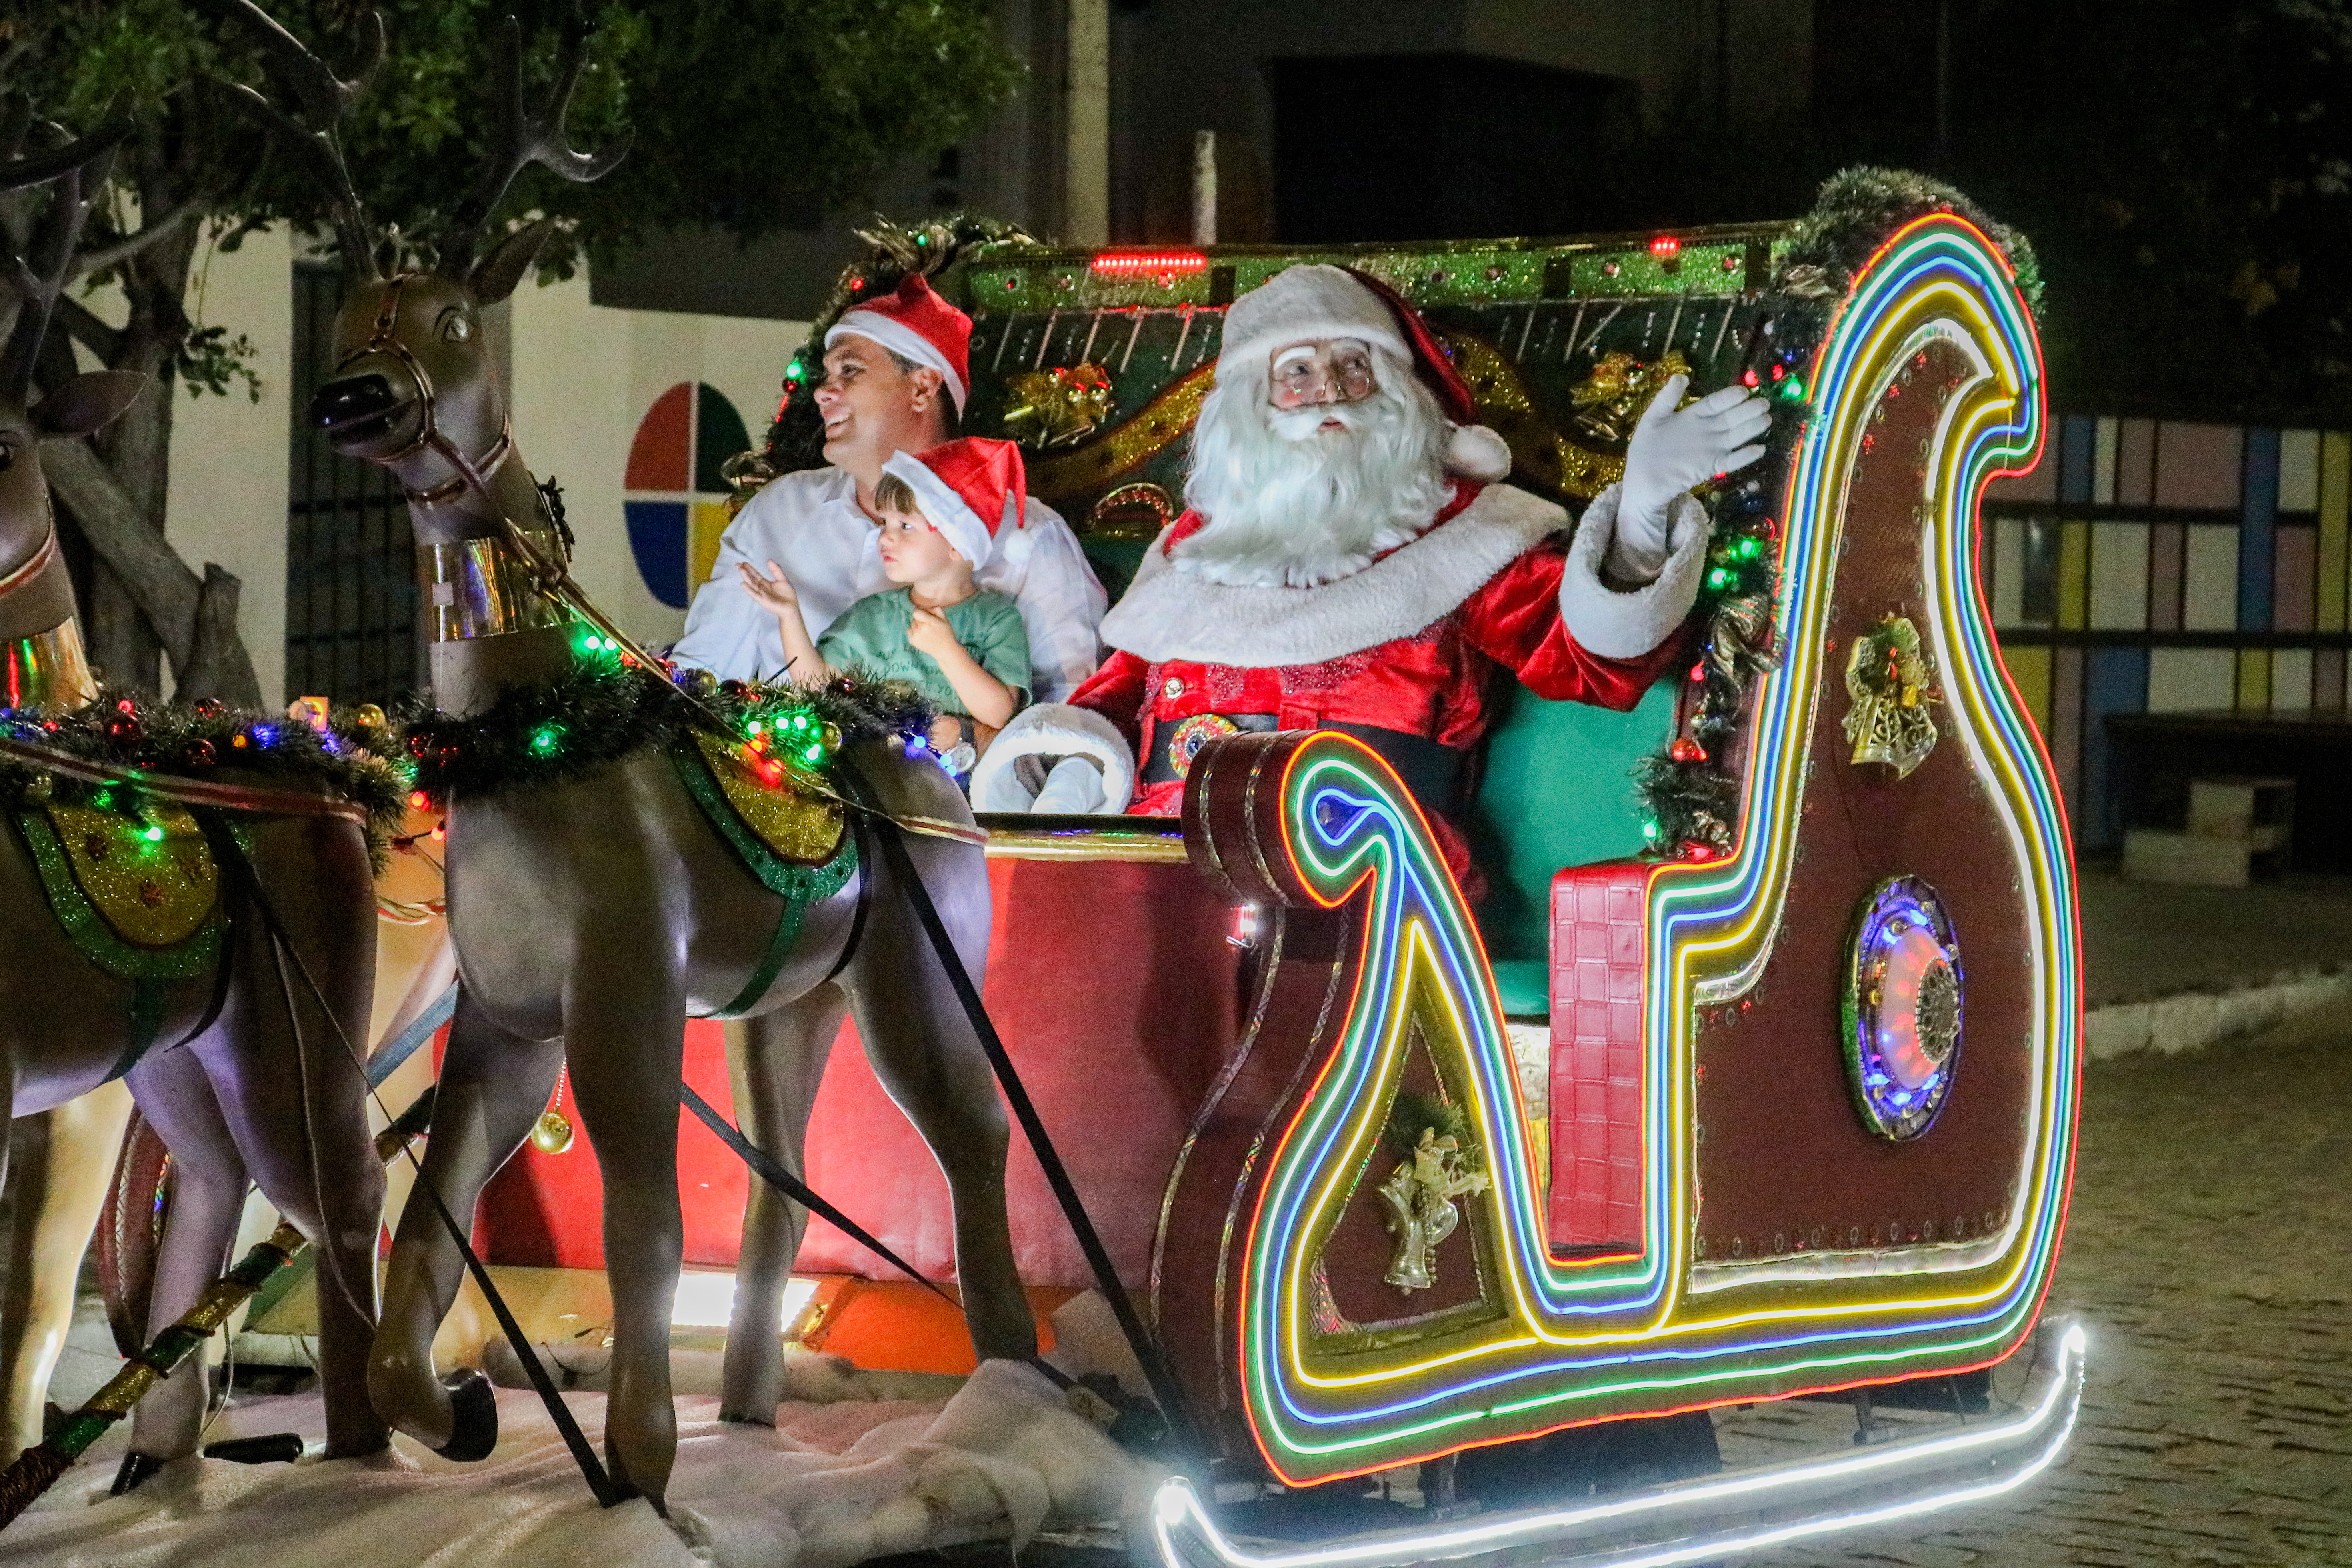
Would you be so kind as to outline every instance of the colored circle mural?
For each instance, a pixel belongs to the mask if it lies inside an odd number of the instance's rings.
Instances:
[[[751,445],[745,424],[727,396],[707,384],[682,382],[666,390],[643,416],[632,442],[625,472],[625,520],[634,560],[646,588],[664,605],[683,609],[716,559],[719,535],[729,521],[726,500],[731,490],[719,473],[722,462]]]

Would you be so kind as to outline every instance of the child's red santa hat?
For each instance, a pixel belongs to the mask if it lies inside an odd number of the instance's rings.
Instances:
[[[1227,312],[1218,363],[1220,369],[1265,357],[1289,344],[1318,340],[1356,339],[1412,364],[1435,396],[1452,429],[1444,460],[1448,473],[1483,483],[1507,479],[1512,465],[1510,450],[1497,433],[1477,422],[1475,399],[1425,321],[1390,287],[1355,268],[1322,264],[1294,265],[1235,300]]]
[[[908,362],[939,371],[959,416],[964,407],[970,383],[969,346],[973,322],[966,313],[939,297],[920,272],[908,275],[895,291],[845,312],[826,332],[824,342],[828,351],[842,336],[864,336]]]
[[[993,539],[1009,515],[1015,529],[1025,522],[1025,469],[1018,447],[1011,441],[968,437],[944,443],[918,455],[898,451],[886,462],[884,472],[903,479],[914,492],[923,517],[975,568],[988,558]]]

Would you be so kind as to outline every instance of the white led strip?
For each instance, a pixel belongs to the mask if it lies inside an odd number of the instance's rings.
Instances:
[[[1648,1540],[1551,1559],[1566,1568],[1664,1568],[1910,1517],[2010,1492],[2048,1468],[2064,1448],[2079,1414],[2087,1337],[2080,1323],[2069,1323],[2058,1336],[2056,1363],[2034,1403],[2011,1419],[1878,1446],[1832,1459],[1793,1462],[1700,1482],[1678,1483],[1602,1502],[1513,1514],[1412,1534],[1392,1531],[1306,1550],[1261,1553],[1237,1549],[1219,1530],[1186,1479],[1163,1481],[1153,1500],[1150,1524],[1160,1562],[1171,1568],[1385,1568],[1547,1544],[1570,1546],[1577,1540],[1641,1529]],[[1874,1487],[1874,1500],[1793,1520],[1757,1521],[1758,1510],[1783,1510],[1807,1498],[1848,1493],[1866,1484]],[[1737,1523],[1703,1534],[1711,1517],[1739,1515]]]

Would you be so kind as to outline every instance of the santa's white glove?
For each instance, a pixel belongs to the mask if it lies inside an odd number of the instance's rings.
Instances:
[[[1607,576],[1623,586],[1638,586],[1654,580],[1672,552],[1668,509],[1675,497],[1713,478],[1740,469],[1765,455],[1762,441],[1770,423],[1768,402],[1739,386],[1725,387],[1682,409],[1676,406],[1688,387],[1688,375],[1675,375],[1668,381],[1641,416],[1629,445],[1614,542],[1607,563]]]

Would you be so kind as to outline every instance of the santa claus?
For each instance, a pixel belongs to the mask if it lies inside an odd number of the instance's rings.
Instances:
[[[1735,386],[1680,407],[1687,378],[1673,379],[1644,413],[1631,441],[1623,482],[1596,497],[1573,531],[1563,508],[1504,482],[1512,462],[1421,318],[1387,289],[1351,268],[1300,264],[1232,305],[1215,376],[1193,436],[1184,514],[1152,543],[1129,591],[1100,625],[1112,657],[1068,701],[1027,709],[996,740],[973,777],[973,804],[982,811],[1178,812],[1186,768],[1207,740],[1237,731],[1326,728],[1351,732],[1384,757],[1430,812],[1457,874],[1467,857],[1447,817],[1458,807],[1465,759],[1485,731],[1490,678],[1500,666],[1541,697],[1631,709],[1672,656],[1704,570],[1708,519],[1689,487],[1758,459],[1769,416],[1763,402]]]

